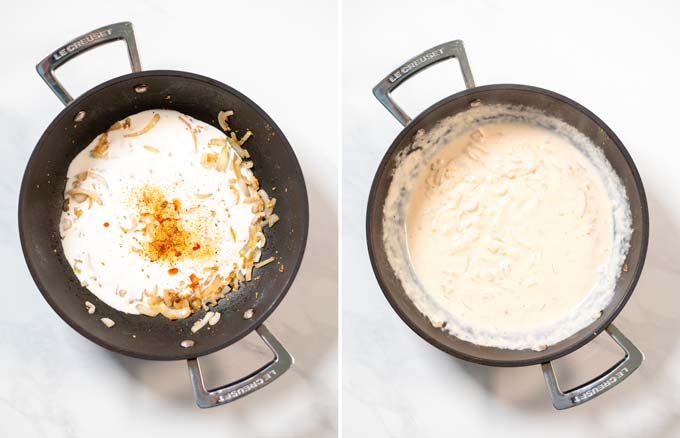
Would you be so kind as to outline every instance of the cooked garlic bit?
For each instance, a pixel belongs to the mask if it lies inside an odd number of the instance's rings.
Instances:
[[[88,301],[85,301],[85,305],[88,314],[94,314],[95,312],[95,305],[92,303]]]
[[[279,218],[274,212],[276,201],[263,190],[253,172],[253,163],[246,147],[258,139],[249,130],[225,133],[205,123],[174,111],[154,110],[136,114],[112,125],[107,132],[99,136],[73,160],[69,169],[60,229],[65,254],[80,281],[102,301],[123,312],[154,317],[160,315],[171,320],[187,318],[195,312],[207,311],[191,328],[194,333],[207,325],[217,325],[222,314],[207,310],[228,294],[241,288],[243,283],[254,279],[253,269],[275,260],[265,251],[266,239],[264,229],[277,223]],[[234,113],[230,111],[221,116],[224,122]]]
[[[221,317],[221,313],[219,312],[214,312],[214,313],[210,319],[208,320],[210,326],[212,326],[216,325],[219,321]]]
[[[105,317],[100,319],[103,324],[107,327],[110,328],[114,326],[115,324],[115,322],[109,318]]]
[[[194,323],[191,328],[192,333],[196,333],[208,323],[214,315],[214,313],[210,311],[204,315],[204,317]],[[213,325],[215,324],[210,324]]]

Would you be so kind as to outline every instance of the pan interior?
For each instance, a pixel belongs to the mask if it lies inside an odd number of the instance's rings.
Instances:
[[[254,329],[274,310],[289,288],[300,264],[306,241],[308,220],[307,194],[301,171],[292,149],[280,130],[266,114],[245,96],[225,85],[211,79],[189,73],[166,71],[149,71],[120,77],[93,88],[65,108],[43,134],[28,163],[22,185],[19,209],[19,223],[23,249],[31,273],[43,295],[62,318],[82,334],[101,345],[124,354],[147,359],[168,360],[196,357],[218,350],[236,341]],[[177,321],[120,313],[99,300],[80,284],[63,254],[58,229],[67,169],[72,159],[99,134],[115,122],[147,109],[173,109],[220,128],[216,117],[220,110],[235,110],[229,125],[241,135],[249,128],[254,134],[248,145],[254,164],[253,170],[260,182],[277,200],[275,211],[281,219],[273,228],[264,230],[268,242],[263,252],[263,259],[274,255],[278,263],[271,263],[263,268],[259,279],[248,282],[219,302],[216,310],[222,313],[221,321],[216,325],[192,334],[189,327],[205,312],[197,312],[187,319]],[[96,304],[95,315],[88,315],[83,304],[86,300]],[[109,329],[99,320],[107,316],[117,324]],[[189,349],[179,346],[184,339],[194,339],[195,345]],[[73,118],[80,110],[85,112],[84,120],[76,123]],[[248,309],[254,309],[254,316],[248,320],[242,316]]]
[[[371,195],[367,220],[369,247],[372,262],[382,288],[390,302],[404,320],[420,335],[433,344],[453,354],[479,362],[497,365],[522,365],[539,362],[550,356],[557,357],[577,347],[591,338],[613,318],[627,298],[637,277],[631,275],[631,269],[621,274],[616,285],[613,298],[599,319],[575,334],[541,352],[530,350],[510,350],[480,346],[466,342],[434,326],[417,308],[424,308],[421,301],[417,307],[411,300],[407,291],[411,285],[407,281],[406,290],[390,264],[390,253],[394,262],[395,248],[386,247],[381,237],[385,231],[393,235],[393,230],[383,230],[383,210],[394,172],[414,143],[414,134],[420,130],[428,131],[442,119],[468,110],[471,102],[484,106],[501,105],[510,105],[537,109],[574,127],[601,149],[619,177],[629,196],[633,226],[633,234],[627,260],[628,266],[640,267],[646,245],[647,223],[643,191],[636,172],[627,154],[616,138],[601,121],[581,107],[565,98],[543,90],[520,86],[490,86],[470,90],[443,100],[425,112],[403,131],[386,155],[376,177]],[[388,217],[387,223],[398,224],[392,217]]]

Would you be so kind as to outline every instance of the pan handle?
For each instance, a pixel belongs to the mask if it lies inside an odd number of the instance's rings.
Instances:
[[[561,391],[551,362],[543,363],[542,368],[544,376],[554,407],[558,410],[567,409],[591,400],[609,390],[630,376],[641,364],[644,359],[644,354],[611,323],[605,330],[625,352],[625,357],[601,375],[584,384],[565,392]]]
[[[406,62],[376,85],[373,89],[373,94],[382,104],[404,127],[410,123],[411,119],[406,113],[391,97],[391,92],[397,88],[410,77],[415,75],[433,65],[449,58],[457,58],[459,63],[466,88],[474,88],[475,85],[462,40],[455,40],[434,47],[420,54]]]
[[[37,72],[65,106],[74,100],[54,75],[54,71],[70,60],[87,51],[103,44],[121,39],[126,42],[128,54],[132,71],[137,72],[141,71],[141,65],[131,22],[121,22],[99,28],[70,41],[49,55],[36,65]]]
[[[256,330],[262,339],[274,354],[274,359],[260,369],[237,381],[215,389],[207,390],[204,384],[198,358],[188,359],[188,368],[196,402],[200,408],[210,408],[232,402],[271,383],[289,369],[294,362],[293,358],[267,328],[262,324]]]

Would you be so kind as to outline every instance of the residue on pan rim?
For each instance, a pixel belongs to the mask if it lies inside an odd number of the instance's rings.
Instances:
[[[541,350],[566,338],[596,320],[613,297],[615,286],[627,253],[632,232],[630,211],[624,187],[601,150],[575,128],[534,108],[505,105],[482,105],[442,120],[426,133],[421,130],[415,135],[411,144],[399,153],[383,210],[383,242],[388,260],[407,295],[415,305],[436,327],[440,327],[457,337],[475,344],[500,348]],[[406,230],[406,220],[411,191],[423,170],[451,139],[492,123],[513,123],[529,124],[549,130],[566,139],[593,164],[601,178],[611,204],[612,216],[612,254],[597,283],[579,304],[558,319],[528,331],[500,330],[492,326],[471,325],[442,307],[423,287],[410,260]]]

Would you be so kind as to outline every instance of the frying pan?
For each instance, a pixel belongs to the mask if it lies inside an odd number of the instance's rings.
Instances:
[[[556,409],[566,409],[583,403],[605,392],[624,380],[642,364],[643,354],[612,323],[631,295],[643,268],[649,233],[648,209],[642,181],[630,156],[621,142],[605,123],[583,106],[554,92],[526,85],[503,84],[475,87],[462,41],[457,40],[434,47],[409,60],[381,81],[373,90],[375,96],[404,127],[385,154],[375,175],[369,196],[366,223],[368,249],[374,273],[385,296],[395,311],[413,331],[434,346],[456,357],[479,364],[495,366],[525,366],[541,364],[552,402]],[[383,241],[383,208],[399,153],[407,152],[415,133],[421,129],[427,131],[442,119],[467,110],[470,106],[506,104],[535,108],[576,128],[600,148],[621,180],[629,199],[633,231],[625,267],[616,284],[614,297],[598,319],[573,335],[542,351],[502,349],[477,345],[460,339],[439,328],[434,327],[425,315],[421,313],[407,295],[389,263]],[[412,120],[392,99],[390,93],[412,76],[437,63],[450,58],[457,58],[467,89],[440,100]],[[599,335],[605,330],[624,351],[625,357],[602,374],[588,382],[566,391],[561,390],[551,362],[581,347]]]
[[[82,335],[107,349],[133,357],[152,360],[188,360],[189,373],[198,407],[212,407],[233,401],[265,386],[281,376],[293,363],[292,357],[263,324],[285,296],[300,266],[306,242],[308,225],[308,203],[304,179],[293,150],[281,131],[267,114],[247,97],[230,87],[212,79],[187,72],[159,70],[142,72],[131,22],[122,22],[97,29],[71,41],[52,53],[37,65],[38,73],[66,106],[46,129],[29,159],[22,182],[19,203],[19,230],[24,255],[32,277],[44,297],[61,318]],[[241,288],[219,301],[216,310],[223,314],[217,325],[192,334],[189,328],[203,315],[195,314],[186,319],[174,321],[159,317],[152,318],[122,313],[108,306],[80,284],[63,253],[58,227],[68,166],[73,158],[98,135],[115,122],[140,111],[159,108],[175,110],[218,127],[217,114],[220,110],[234,110],[232,129],[243,132],[249,128],[254,134],[249,150],[254,164],[253,170],[264,188],[278,187],[272,193],[277,199],[276,211],[281,220],[273,228],[264,230],[267,240],[262,257],[276,256],[276,262],[263,267],[259,279],[243,283]],[[114,78],[93,88],[74,100],[54,77],[54,70],[85,51],[115,40],[125,40],[133,73]],[[274,360],[244,378],[221,387],[207,390],[203,382],[198,357],[212,353],[236,342],[255,329],[274,354]],[[89,315],[83,306],[86,299],[96,305],[96,314]],[[100,320],[103,316],[112,319],[116,324],[108,329]],[[185,348],[179,344],[188,339],[195,341],[193,347]]]

